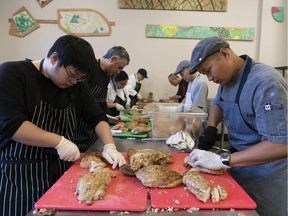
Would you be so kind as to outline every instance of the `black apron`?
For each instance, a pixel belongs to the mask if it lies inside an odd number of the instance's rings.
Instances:
[[[135,104],[136,106],[137,100],[138,102],[137,95],[137,94],[135,96],[129,95],[131,102],[130,101],[130,105],[131,109]],[[140,82],[136,82],[136,85],[134,89],[138,94],[139,93],[141,88],[141,83]]]
[[[112,81],[114,90],[116,94],[116,97],[114,101],[113,102],[113,103],[117,103],[123,106],[124,107],[126,106],[127,100],[126,95],[123,89],[122,89],[124,97],[125,97],[125,100],[124,100],[117,95],[117,88],[114,82],[113,83],[113,79]],[[112,116],[116,116],[119,115],[120,112],[115,108],[109,108],[108,110],[108,114]]]
[[[113,102],[113,103],[117,103],[123,106],[124,108],[126,105],[127,100],[128,99],[124,100],[117,95],[116,96],[116,97],[114,101]],[[108,114],[112,116],[116,116],[119,115],[120,112],[115,108],[109,108],[108,110]],[[124,95],[126,98],[125,92]]]

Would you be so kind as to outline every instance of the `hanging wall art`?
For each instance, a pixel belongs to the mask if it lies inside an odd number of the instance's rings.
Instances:
[[[174,38],[195,39],[199,39],[212,36],[217,36],[223,38],[227,40],[243,40],[250,41],[254,39],[255,33],[255,29],[250,27],[214,27],[192,26],[188,26],[166,25],[151,25],[147,24],[146,27],[146,37],[151,38]]]
[[[23,37],[40,27],[38,23],[51,24],[57,24],[60,29],[66,33],[78,36],[107,36],[111,35],[111,26],[115,26],[115,22],[108,21],[106,17],[97,11],[90,9],[58,9],[57,12],[58,19],[56,20],[34,19],[25,7],[22,7],[14,14],[12,19],[9,19],[9,22],[11,22],[10,29],[9,33],[14,36]]]
[[[54,0],[37,0],[38,4],[42,7],[44,7],[49,3]]]
[[[284,12],[284,7],[272,7],[271,10],[272,16],[275,21],[280,22],[284,22],[284,15],[285,17]]]
[[[11,23],[9,31],[9,34],[20,37],[23,37],[40,27],[38,23],[27,10],[24,6],[23,6],[13,14],[12,19],[9,20]]]
[[[173,10],[194,11],[205,11],[222,12],[226,12],[227,10],[227,0],[144,0],[119,0],[119,8],[122,9],[139,9],[160,10]]]

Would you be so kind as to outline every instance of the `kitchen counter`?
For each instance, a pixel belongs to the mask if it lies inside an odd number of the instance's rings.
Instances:
[[[210,216],[258,216],[257,212],[254,210],[233,210],[235,209],[227,210],[206,210],[194,211],[191,213],[184,210],[175,211],[175,212],[159,211],[158,213],[152,212],[150,209],[145,212],[129,212],[129,215],[142,216],[146,216],[158,214],[161,215],[193,215],[203,216],[201,215]],[[123,152],[127,152],[128,149],[132,148],[136,148],[140,149],[149,148],[156,150],[159,150],[171,152],[171,151],[176,152],[181,152],[179,150],[166,145],[165,141],[148,139],[144,140],[138,139],[125,139],[115,138],[115,142],[118,151]],[[112,214],[112,212],[96,211],[58,211],[53,215],[58,216],[70,216],[83,215],[88,216],[107,215],[125,215],[125,212],[115,212]],[[103,146],[100,141],[94,144],[88,151],[98,151],[96,152],[102,151]],[[33,216],[31,215],[37,216],[44,215],[39,213],[33,214],[32,210],[27,216]],[[148,199],[148,209],[150,204]]]

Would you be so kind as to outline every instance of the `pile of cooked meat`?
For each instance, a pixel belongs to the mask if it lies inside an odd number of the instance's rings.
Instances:
[[[123,134],[124,133],[130,131],[131,131],[132,134],[141,134],[146,133],[150,131],[151,131],[151,126],[150,128],[149,123],[146,119],[139,117],[137,117],[127,123],[123,122],[119,122],[110,129],[115,130],[121,130]]]
[[[219,175],[224,174],[222,170],[215,171],[213,170],[197,168],[192,168],[186,172],[182,175],[175,171],[168,168],[168,164],[173,163],[173,157],[170,153],[162,151],[157,151],[150,149],[129,149],[128,152],[129,164],[122,165],[120,168],[123,174],[130,176],[135,176],[141,181],[144,186],[151,187],[167,188],[176,187],[184,184],[188,190],[194,194],[200,201],[206,202],[210,197],[213,203],[219,202],[220,200],[224,200],[228,197],[228,193],[222,186],[218,185],[213,188],[201,173],[203,172],[215,175]],[[188,168],[187,162],[188,156],[184,160],[184,165]]]
[[[176,187],[182,184],[182,175],[176,171],[172,170],[167,167],[168,164],[173,163],[173,158],[171,154],[163,151],[157,151],[150,149],[129,149],[127,153],[130,163],[124,165],[119,168],[125,175],[136,176],[140,180],[144,186],[153,187],[160,187],[165,188],[172,187]]]
[[[128,163],[121,166],[120,170],[124,175],[137,177],[143,185],[148,187],[169,188],[175,187],[183,185],[201,201],[206,202],[210,199],[214,203],[227,199],[228,193],[221,185],[213,186],[207,181],[202,173],[203,172],[215,175],[219,175],[223,174],[223,171],[213,171],[206,169],[191,168],[187,163],[187,156],[184,160],[184,165],[189,168],[183,175],[169,168],[168,165],[174,162],[172,154],[167,152],[148,149],[129,149],[127,153]],[[105,196],[107,188],[113,177],[115,177],[115,173],[110,170],[102,160],[100,155],[96,153],[89,153],[83,157],[80,163],[81,168],[89,169],[88,173],[83,175],[79,180],[76,187],[76,194],[80,203],[81,202],[90,205],[96,200],[101,199]]]
[[[106,192],[108,186],[111,181],[111,178],[116,176],[110,169],[106,167],[106,164],[102,161],[100,156],[96,153],[89,153],[82,158],[80,163],[80,167],[83,168],[89,169],[89,173],[82,176],[78,181],[75,194],[77,195],[79,202],[82,202],[90,206],[95,200],[101,199],[105,196]]]

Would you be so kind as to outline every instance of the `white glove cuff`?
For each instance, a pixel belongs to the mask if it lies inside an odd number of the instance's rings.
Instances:
[[[103,148],[104,152],[105,151],[108,149],[112,148],[116,150],[116,148],[115,144],[111,144],[113,143],[109,144],[105,144]]]
[[[60,142],[56,147],[53,148],[57,149],[64,145],[65,145],[65,138],[63,135]]]

